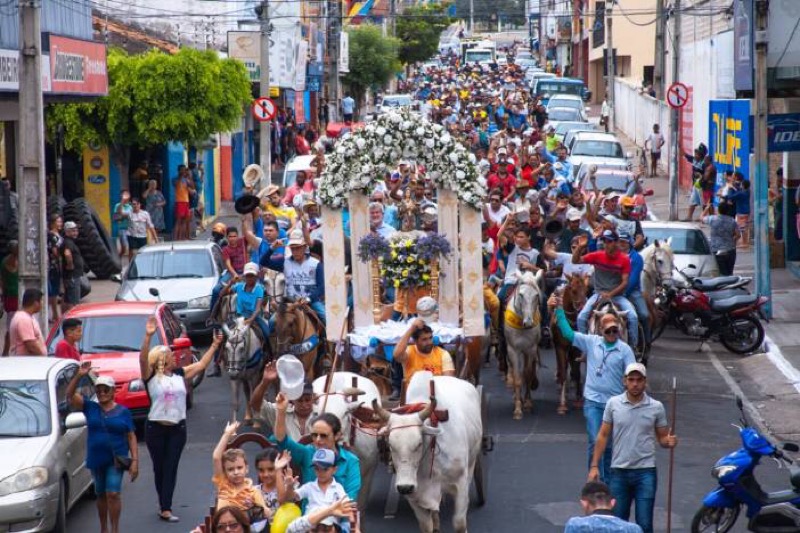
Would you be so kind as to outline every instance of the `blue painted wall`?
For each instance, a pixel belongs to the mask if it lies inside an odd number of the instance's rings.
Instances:
[[[113,221],[113,212],[115,205],[120,201],[122,185],[121,184],[121,177],[116,163],[113,159],[113,155],[109,155],[110,159],[109,166],[109,196],[110,198],[109,207],[112,230],[112,236],[117,237],[116,225]]]
[[[241,196],[244,185],[242,179],[245,166],[245,155],[244,136],[242,132],[238,132],[231,135],[232,155],[232,170],[233,198],[235,199]]]
[[[205,169],[204,192],[204,203],[205,215],[207,216],[216,214],[215,184],[217,179],[215,173],[214,154],[214,150],[203,150],[203,165]]]
[[[163,163],[164,175],[167,184],[162,187],[167,203],[165,207],[165,219],[167,231],[172,231],[174,222],[175,206],[174,200],[175,196],[173,180],[177,175],[177,169],[179,164],[184,164],[185,158],[184,159],[185,151],[183,144],[176,142],[172,142],[164,146],[162,159]]]

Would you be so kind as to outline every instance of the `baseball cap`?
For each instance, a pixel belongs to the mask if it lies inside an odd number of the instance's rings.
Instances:
[[[249,275],[258,275],[259,268],[257,264],[253,262],[249,262],[244,266],[243,271],[244,276]]]
[[[73,221],[67,221],[64,225],[64,229],[67,230],[76,229],[78,228],[77,224]]]
[[[115,382],[114,378],[110,375],[102,375],[96,378],[95,383],[94,382],[95,387],[100,386],[105,386],[111,388],[115,388]]]
[[[572,208],[567,211],[567,215],[566,216],[569,221],[581,220],[582,216],[581,212],[576,209]]]
[[[317,449],[313,456],[312,461],[312,465],[317,465],[329,467],[336,465],[336,454],[332,450],[320,448],[321,449]]]
[[[305,240],[303,236],[302,230],[295,230],[291,232],[288,243],[288,247],[297,246],[302,246],[306,244]]]
[[[625,370],[624,376],[628,377],[627,376],[633,372],[638,372],[644,377],[646,377],[646,366],[641,363],[630,363]]]
[[[605,241],[615,241],[620,240],[618,236],[614,231],[610,230],[606,230],[601,234],[601,239]]]
[[[626,241],[630,243],[634,242],[632,237],[629,233],[625,232],[620,232],[619,235],[619,239],[622,241]]]
[[[624,207],[634,207],[635,205],[635,199],[629,196],[623,196],[620,201],[620,205]]]

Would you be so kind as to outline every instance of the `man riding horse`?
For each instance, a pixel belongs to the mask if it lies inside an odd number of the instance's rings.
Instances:
[[[628,287],[628,282],[631,270],[631,263],[629,257],[620,251],[618,243],[619,237],[613,230],[604,230],[600,237],[605,246],[603,250],[584,254],[588,244],[587,236],[578,237],[579,246],[573,250],[573,263],[578,264],[582,263],[595,265],[593,281],[595,293],[589,298],[578,316],[577,322],[579,331],[583,333],[587,332],[589,318],[598,301],[612,301],[626,315],[628,331],[628,344],[636,347],[638,340],[638,318],[634,306],[623,295]]]
[[[234,277],[222,290],[219,297],[224,297],[230,294],[236,295],[236,306],[235,313],[237,317],[243,317],[247,326],[257,325],[261,336],[262,345],[266,342],[269,336],[269,327],[267,322],[263,317],[262,312],[265,295],[264,288],[258,280],[259,268],[257,264],[250,262],[243,268],[244,282]]]

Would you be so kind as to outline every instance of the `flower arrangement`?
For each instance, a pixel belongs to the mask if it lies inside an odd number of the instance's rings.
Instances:
[[[406,109],[382,114],[377,120],[338,142],[334,152],[327,157],[325,168],[321,175],[318,191],[322,204],[338,209],[345,205],[348,193],[352,191],[370,191],[382,180],[385,172],[392,169],[400,159],[412,159],[427,169],[427,174],[435,186],[454,191],[460,200],[476,209],[480,209],[485,184],[481,185],[480,174],[476,165],[476,158],[441,125],[432,123]]]
[[[378,277],[385,280],[396,288],[409,288],[426,286],[432,283],[432,267],[439,259],[449,257],[452,252],[452,246],[444,235],[424,235],[398,238],[388,240],[379,235],[369,234],[360,239],[358,250],[358,257],[361,262],[377,264],[378,270]]]

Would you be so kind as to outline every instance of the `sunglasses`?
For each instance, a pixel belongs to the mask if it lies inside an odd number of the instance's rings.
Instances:
[[[602,332],[605,334],[618,334],[619,332],[619,328],[617,327],[611,327],[606,329]]]
[[[311,433],[310,436],[312,440],[319,439],[327,439],[332,435],[325,433]]]

